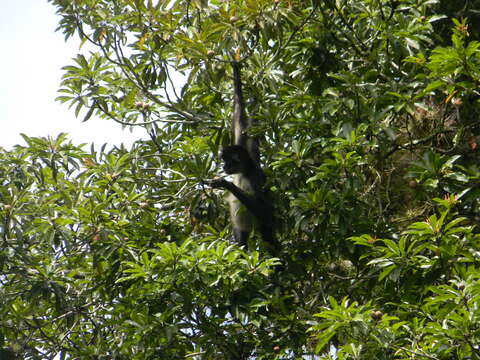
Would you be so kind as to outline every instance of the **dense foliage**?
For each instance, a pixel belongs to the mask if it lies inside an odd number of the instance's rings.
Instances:
[[[479,100],[480,66],[479,1],[391,0],[168,0],[50,0],[60,16],[59,30],[67,37],[80,36],[86,48],[65,70],[59,98],[86,121],[93,116],[126,126],[143,126],[151,139],[135,143],[132,148],[95,149],[71,144],[64,133],[55,138],[25,138],[26,145],[0,152],[0,359],[480,359],[480,235]],[[277,216],[277,235],[283,246],[278,260],[264,251],[244,250],[231,242],[231,231],[222,192],[201,185],[220,172],[216,153],[231,140],[232,82],[230,60],[241,57],[248,112],[257,122],[250,135],[260,135],[262,158]]]

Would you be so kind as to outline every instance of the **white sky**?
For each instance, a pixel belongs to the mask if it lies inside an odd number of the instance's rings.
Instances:
[[[80,52],[77,39],[71,38],[65,43],[63,33],[55,32],[60,18],[55,14],[55,8],[45,0],[0,0],[0,44],[1,48],[0,63],[0,146],[9,149],[16,144],[25,144],[19,133],[24,133],[29,136],[56,136],[61,132],[67,132],[75,144],[94,142],[98,147],[104,143],[115,144],[129,144],[141,137],[145,137],[145,132],[138,128],[132,133],[129,129],[122,130],[120,125],[112,121],[103,120],[93,117],[82,124],[82,113],[75,119],[74,108],[68,109],[68,104],[62,104],[54,100],[58,96],[63,66],[73,64],[72,58]]]

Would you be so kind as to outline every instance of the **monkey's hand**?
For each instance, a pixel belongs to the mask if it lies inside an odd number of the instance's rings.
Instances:
[[[208,180],[204,180],[202,183],[209,186],[213,188],[225,188],[228,186],[229,182],[223,178],[219,177],[214,179]]]

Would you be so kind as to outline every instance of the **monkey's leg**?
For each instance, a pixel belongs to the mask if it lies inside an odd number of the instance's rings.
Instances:
[[[272,255],[277,256],[278,256],[280,252],[281,246],[279,242],[275,237],[273,233],[272,225],[270,224],[261,223],[259,229],[260,232],[262,236],[263,241],[267,243],[269,249]]]

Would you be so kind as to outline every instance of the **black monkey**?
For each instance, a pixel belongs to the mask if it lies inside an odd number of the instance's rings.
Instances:
[[[232,193],[228,198],[233,229],[235,240],[241,245],[247,245],[247,241],[255,222],[263,239],[268,245],[273,253],[277,254],[280,249],[278,241],[273,236],[273,211],[271,202],[265,189],[265,176],[259,164],[259,146],[257,138],[252,138],[247,135],[247,129],[251,126],[252,120],[246,114],[241,81],[240,65],[238,61],[232,61],[234,89],[234,107],[232,117],[232,128],[235,145],[229,146],[222,150],[221,157],[224,162],[224,172],[233,175],[233,183],[221,178],[213,180],[209,184],[214,188],[224,188]]]
[[[280,249],[278,241],[274,238],[273,231],[273,211],[271,202],[264,187],[265,181],[265,176],[261,168],[251,158],[247,150],[243,147],[239,145],[233,145],[227,147],[222,150],[221,157],[224,162],[224,171],[228,174],[233,175],[233,182],[229,182],[223,178],[215,179],[210,182],[210,186],[214,188],[223,188],[227,190],[231,193],[228,199],[229,204],[234,236],[236,241],[241,245],[247,245],[248,238],[255,224],[263,239],[268,245],[273,254],[277,254]]]

